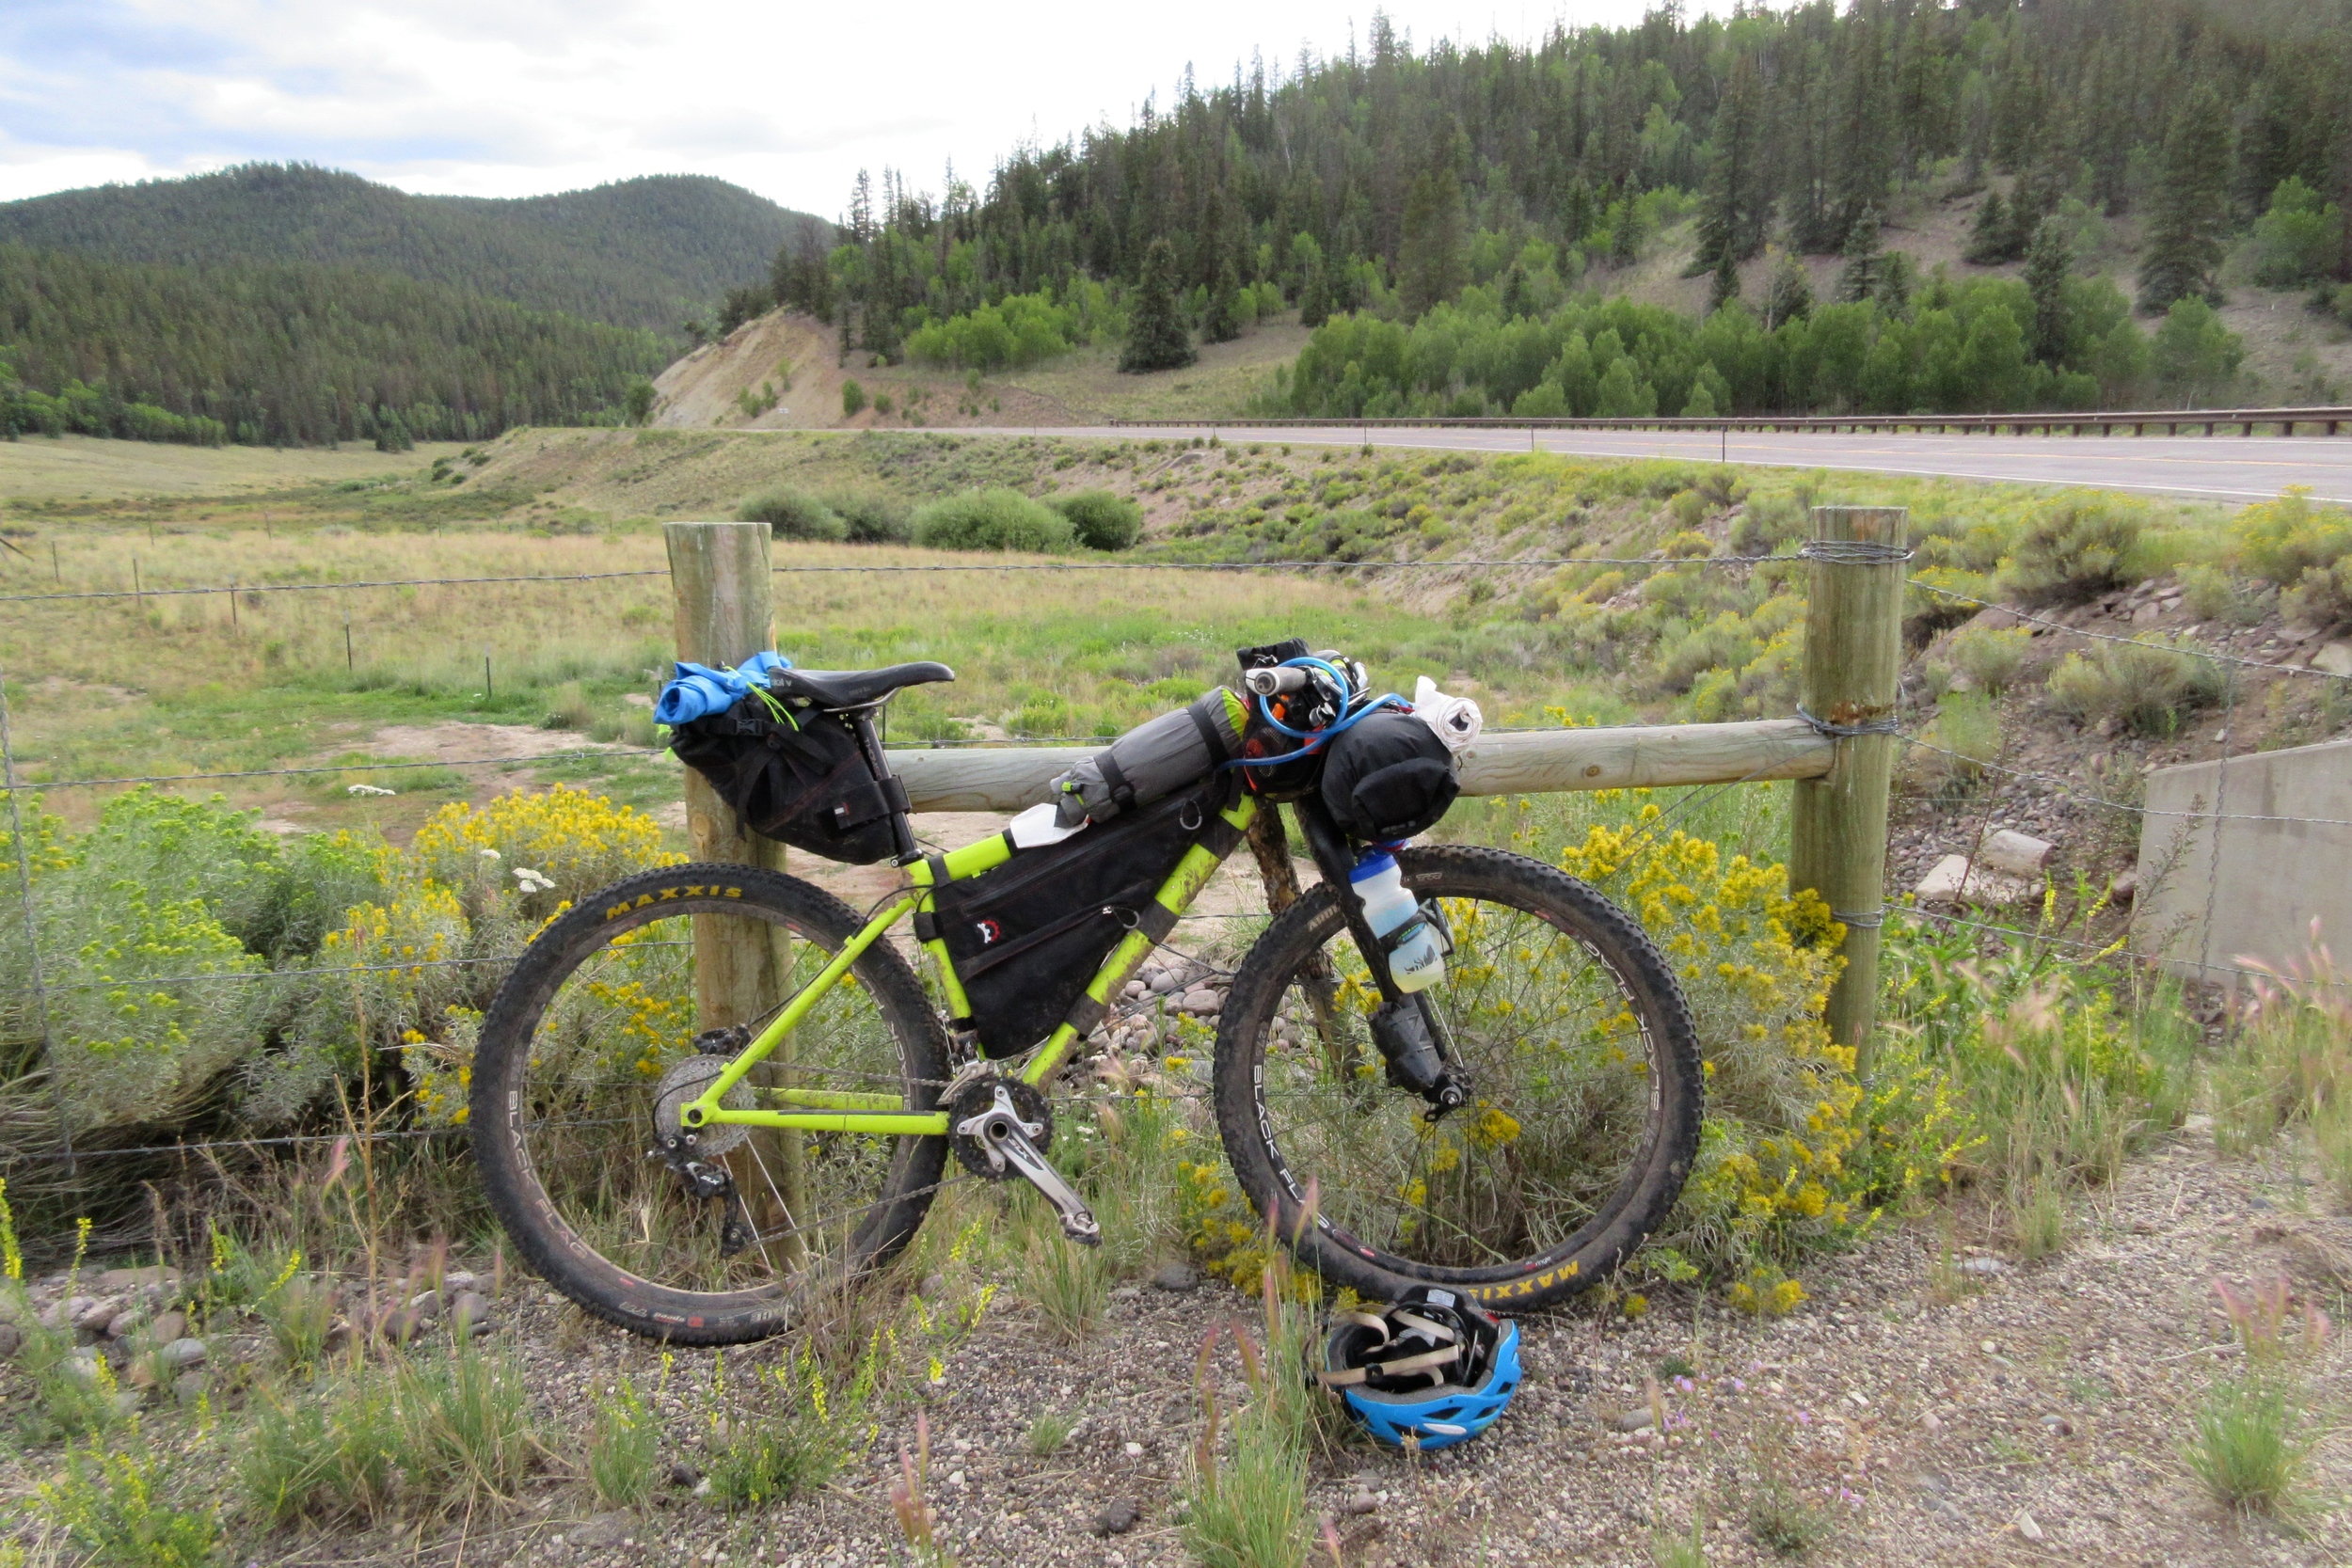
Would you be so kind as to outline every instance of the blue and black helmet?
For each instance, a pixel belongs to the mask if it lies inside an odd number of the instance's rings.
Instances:
[[[1516,1325],[1497,1319],[1453,1291],[1425,1286],[1413,1288],[1383,1312],[1352,1311],[1336,1314],[1319,1381],[1338,1395],[1377,1439],[1393,1446],[1404,1446],[1409,1436],[1422,1450],[1447,1447],[1479,1434],[1500,1416],[1521,1380]]]

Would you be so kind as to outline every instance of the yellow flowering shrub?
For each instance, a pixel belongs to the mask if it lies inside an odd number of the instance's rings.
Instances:
[[[1707,1107],[1698,1154],[1683,1196],[1655,1240],[1663,1256],[1739,1277],[1766,1259],[1789,1259],[1805,1244],[1852,1238],[1869,1226],[1892,1189],[1941,1175],[1939,1131],[1949,1136],[1959,1116],[1939,1078],[1902,1071],[1872,1095],[1856,1080],[1853,1050],[1832,1041],[1820,1017],[1843,961],[1834,951],[1845,933],[1818,894],[1789,888],[1787,868],[1724,852],[1716,842],[1662,827],[1660,807],[1641,802],[1624,822],[1566,824],[1539,816],[1529,802],[1513,837],[1632,911],[1673,967],[1694,1011],[1704,1058]],[[1881,1146],[1880,1117],[1899,1117],[1910,1159],[1893,1182]],[[1604,809],[1645,792],[1602,792],[1593,802]]]
[[[686,857],[662,849],[660,825],[650,816],[581,788],[559,784],[543,793],[508,793],[481,807],[456,801],[441,808],[419,829],[408,854],[415,870],[425,879],[460,891],[495,885],[522,893],[524,905],[533,915],[633,873],[680,862]],[[534,893],[529,889],[542,881],[548,885]]]
[[[219,925],[201,899],[153,899],[141,884],[125,880],[106,888],[108,913],[101,934],[85,942],[62,964],[51,958],[48,1005],[57,1096],[74,1131],[146,1123],[168,1124],[199,1103],[214,1082],[250,1051],[267,996],[263,986],[231,976],[264,974],[268,966]]]
[[[431,1126],[463,1126],[468,1120],[472,1064],[483,1014],[475,1009],[453,1005],[445,1010],[440,1025],[433,1034],[413,1026],[402,1031],[401,1062],[408,1077],[420,1122]]]
[[[358,1076],[363,1053],[397,1048],[410,1033],[437,1024],[450,1006],[464,1003],[479,987],[472,965],[460,961],[475,956],[474,934],[455,892],[427,880],[403,889],[385,903],[364,903],[347,911],[342,927],[327,933],[309,969],[289,1037],[289,1048],[256,1063],[247,1115],[263,1126],[289,1121],[327,1094],[338,1079]]]
[[[1254,1214],[1243,1199],[1237,1182],[1220,1155],[1200,1162],[1178,1159],[1178,1220],[1186,1244],[1209,1273],[1253,1295],[1262,1291],[1264,1273],[1275,1260],[1269,1250],[1265,1217]],[[1291,1295],[1303,1302],[1321,1300],[1321,1279],[1308,1272],[1278,1267],[1277,1275]]]

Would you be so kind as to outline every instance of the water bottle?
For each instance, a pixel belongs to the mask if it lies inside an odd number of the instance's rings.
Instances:
[[[1416,900],[1404,886],[1401,870],[1392,855],[1376,850],[1363,855],[1350,873],[1351,889],[1363,904],[1365,916],[1373,932],[1388,949],[1391,974],[1399,990],[1407,993],[1418,991],[1445,977],[1442,946]]]

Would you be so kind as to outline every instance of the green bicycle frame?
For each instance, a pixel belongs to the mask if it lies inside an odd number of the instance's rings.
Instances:
[[[900,920],[930,906],[933,863],[926,859],[907,867],[914,888],[876,915],[732,1060],[700,1098],[681,1108],[680,1119],[687,1128],[720,1125],[898,1135],[945,1135],[949,1132],[947,1113],[913,1111],[897,1095],[789,1088],[770,1092],[790,1110],[732,1109],[721,1101],[752,1069],[773,1053],[868,948]],[[1225,857],[1197,844],[1188,849],[1153,897],[1170,915],[1184,915]],[[1086,989],[1085,997],[1106,1006],[1157,944],[1147,933],[1130,930],[1105,959]],[[1002,833],[942,856],[949,881],[966,879],[1005,863],[1013,853]],[[1057,1069],[1080,1037],[1077,1027],[1065,1021],[1032,1053],[1017,1075],[1029,1085],[1041,1085]],[[943,940],[923,942],[937,963],[952,1016],[967,1016],[964,993]],[[1238,832],[1247,832],[1259,810],[1255,798],[1246,795],[1219,816]]]

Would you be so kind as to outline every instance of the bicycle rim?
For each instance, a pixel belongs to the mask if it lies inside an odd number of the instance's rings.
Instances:
[[[697,1068],[695,1037],[715,1022],[762,1025],[825,966],[846,941],[848,911],[678,898],[597,926],[581,940],[558,943],[536,976],[537,1006],[524,1019],[528,1050],[505,1053],[515,1161],[538,1201],[530,1206],[553,1252],[592,1253],[623,1285],[719,1298],[780,1293],[803,1279],[862,1267],[899,1239],[892,1210],[936,1158],[917,1160],[918,1137],[723,1128],[703,1163],[727,1174],[733,1192],[706,1196],[657,1152],[661,1085]],[[870,953],[814,1006],[787,1041],[729,1097],[729,1104],[771,1103],[771,1091],[792,1087],[883,1093],[924,1106],[935,1093],[939,1066],[920,1020],[893,996],[886,949]],[[747,1017],[721,1017],[717,997],[748,991],[759,999]],[[603,1292],[589,1267],[574,1294]]]
[[[1277,970],[1249,988],[1249,1006],[1229,1016],[1227,1050],[1248,1063],[1248,1135],[1295,1211],[1312,1197],[1320,1224],[1315,1251],[1368,1293],[1393,1276],[1466,1284],[1525,1280],[1542,1272],[1544,1291],[1590,1283],[1595,1240],[1632,1233],[1614,1252],[1629,1251],[1678,1191],[1697,1125],[1696,1052],[1681,1000],[1656,952],[1624,916],[1565,876],[1516,856],[1424,850],[1407,875],[1417,895],[1436,897],[1454,942],[1444,982],[1426,992],[1471,1093],[1464,1108],[1432,1121],[1426,1100],[1391,1085],[1368,1023],[1380,999],[1330,897],[1297,911],[1307,928],[1269,933],[1267,957]]]

